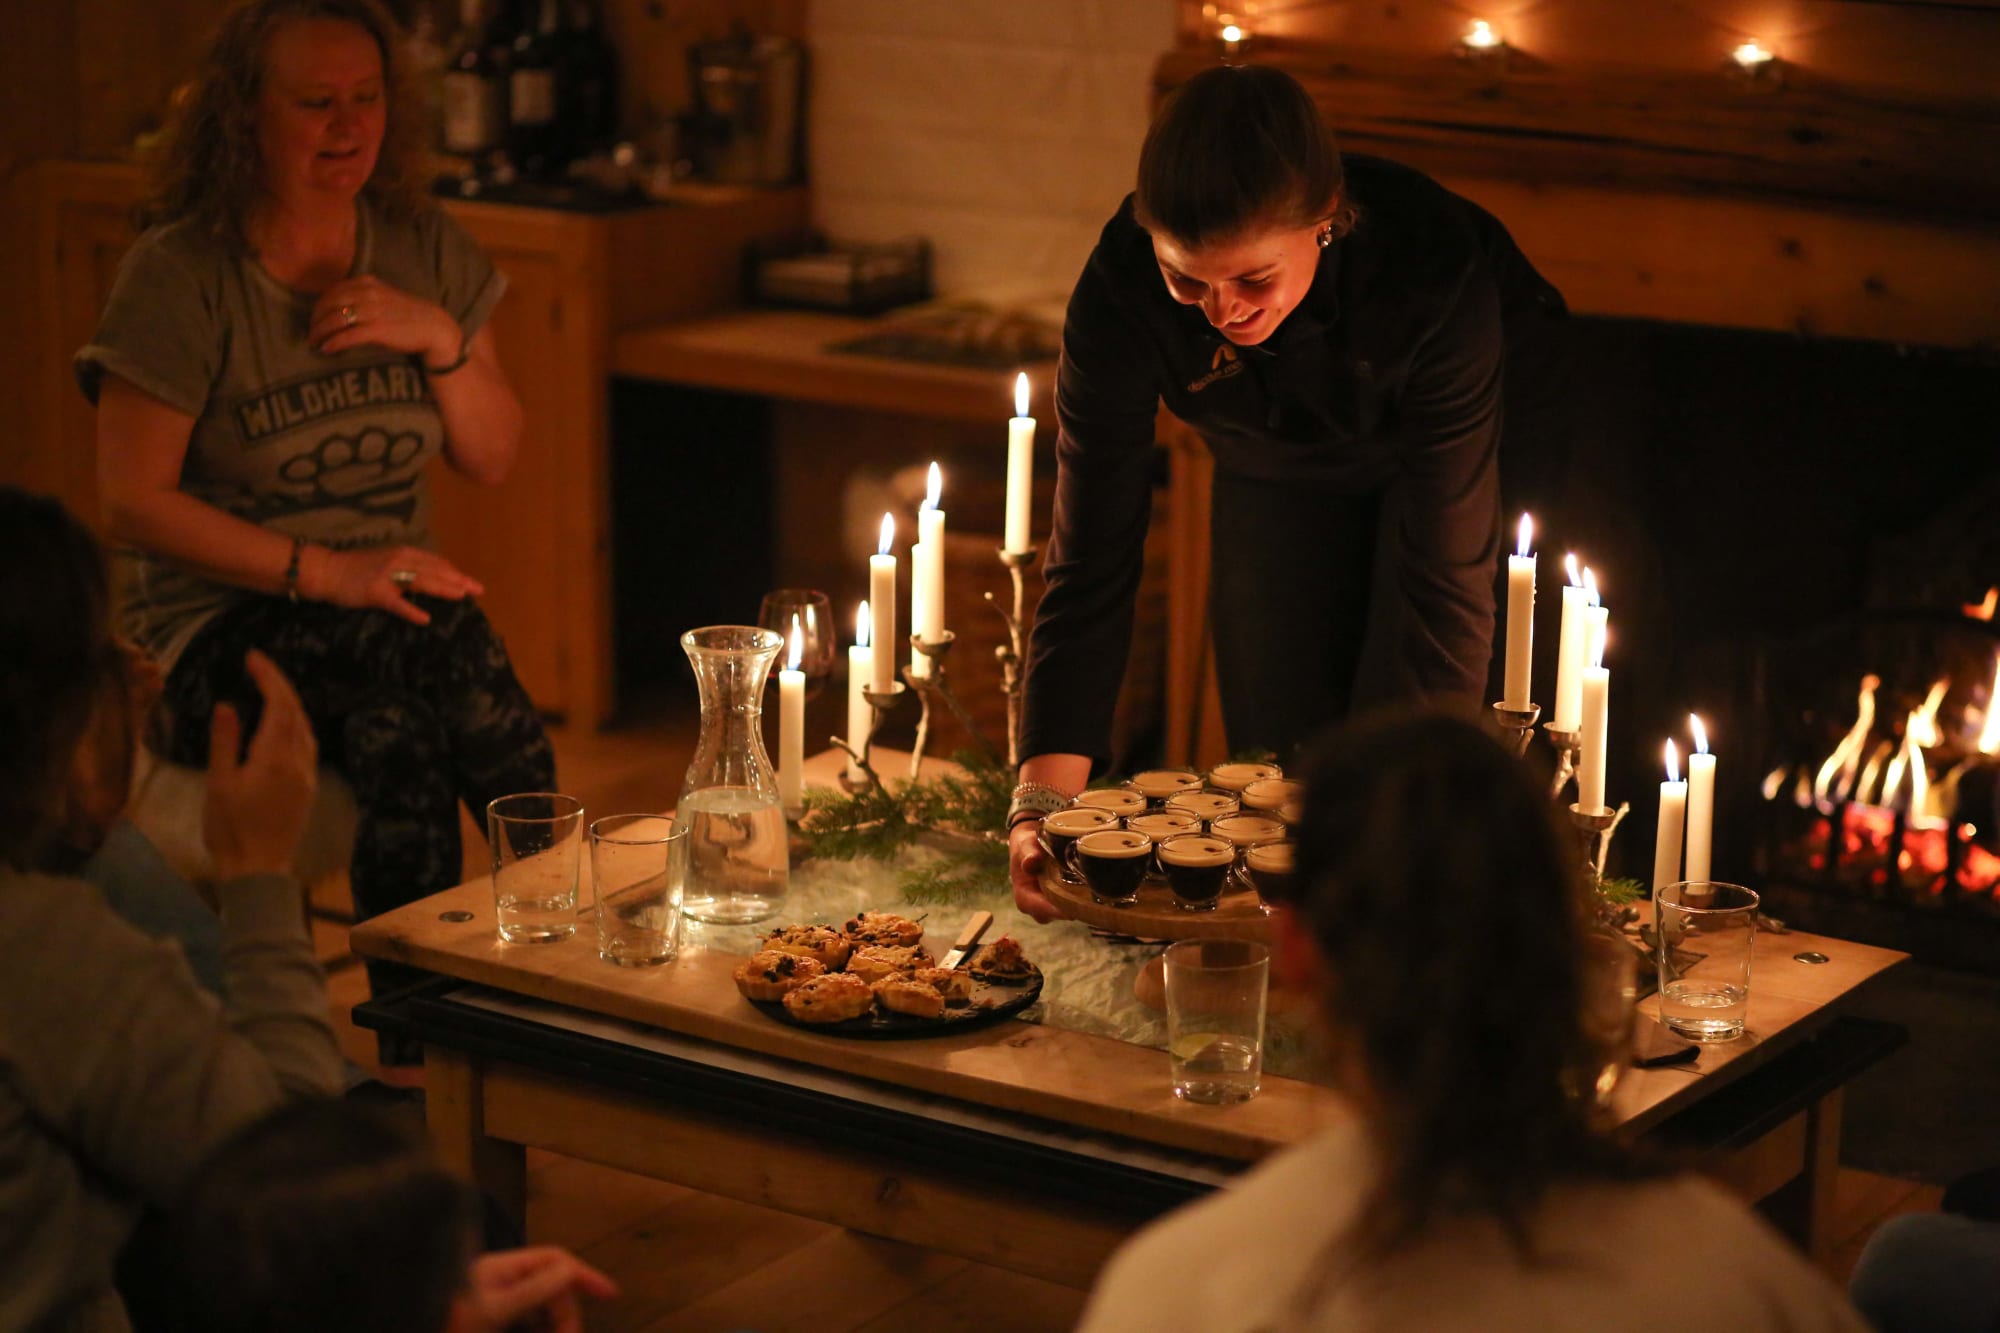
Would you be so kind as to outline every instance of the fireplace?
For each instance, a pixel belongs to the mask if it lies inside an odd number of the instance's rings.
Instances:
[[[2000,630],[1985,594],[2000,578],[2000,458],[1990,434],[2000,415],[2000,360],[1994,356],[1646,321],[1577,319],[1572,461],[1545,528],[1560,548],[1573,543],[1599,571],[1612,614],[1613,720],[1610,791],[1634,807],[1612,851],[1614,873],[1648,875],[1662,739],[1686,734],[1688,712],[1701,713],[1719,751],[1715,872],[1771,887],[1773,913],[1804,926],[2000,971],[2000,812],[2000,708],[1994,707]],[[1537,640],[1553,652],[1553,626],[1539,625]]]

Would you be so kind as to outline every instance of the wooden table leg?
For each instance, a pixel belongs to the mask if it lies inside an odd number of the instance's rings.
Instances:
[[[1813,1104],[1808,1113],[1808,1146],[1803,1180],[1804,1196],[1801,1208],[1807,1249],[1813,1260],[1825,1266],[1830,1260],[1838,1238],[1833,1235],[1836,1184],[1843,1113],[1844,1090],[1836,1088]]]
[[[482,1063],[466,1054],[437,1046],[426,1046],[426,1123],[432,1146],[447,1168],[474,1183],[519,1226],[526,1235],[526,1151],[522,1145],[489,1137],[485,1130]]]

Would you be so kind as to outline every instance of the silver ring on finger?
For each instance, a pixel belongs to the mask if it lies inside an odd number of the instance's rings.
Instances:
[[[390,578],[400,589],[407,590],[412,587],[417,577],[416,571],[411,569],[398,569],[390,572]]]
[[[354,305],[348,304],[340,307],[339,312],[347,326],[351,327],[359,321]]]

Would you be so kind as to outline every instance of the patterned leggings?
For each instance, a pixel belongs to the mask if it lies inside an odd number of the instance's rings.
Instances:
[[[451,887],[463,877],[458,803],[464,803],[483,827],[486,802],[507,793],[555,790],[554,754],[539,717],[512,670],[504,646],[475,602],[412,597],[432,618],[422,627],[385,613],[256,596],[222,613],[200,630],[168,675],[163,702],[170,728],[169,758],[181,764],[206,765],[210,715],[216,701],[236,702],[249,734],[261,709],[242,662],[250,648],[262,649],[292,681],[313,724],[322,762],[337,769],[353,787],[360,813],[350,870],[357,912],[363,919]],[[371,965],[377,994],[391,978]]]

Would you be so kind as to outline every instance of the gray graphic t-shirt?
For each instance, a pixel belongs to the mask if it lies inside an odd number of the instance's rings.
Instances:
[[[314,351],[306,339],[316,296],[278,283],[253,257],[231,255],[185,222],[149,230],[122,262],[97,332],[74,359],[78,381],[94,403],[103,374],[112,373],[195,419],[182,471],[182,491],[241,518],[333,548],[429,543],[429,517],[424,468],[443,446],[443,425],[418,359],[375,345],[329,355]],[[360,201],[353,275],[367,274],[451,313],[469,336],[484,323],[506,284],[474,242],[442,211],[431,208],[408,222],[387,222]],[[117,561],[124,628],[167,668],[206,620],[247,593],[145,552],[119,551]]]

